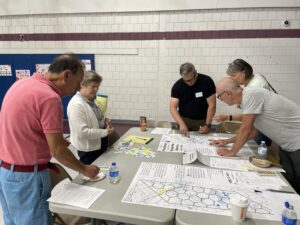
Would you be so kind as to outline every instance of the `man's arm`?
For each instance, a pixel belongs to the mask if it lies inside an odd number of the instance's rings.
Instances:
[[[242,123],[237,135],[235,138],[235,141],[233,146],[231,150],[230,151],[226,149],[222,148],[218,149],[218,154],[224,156],[233,156],[237,154],[238,152],[249,139],[253,138],[257,131],[254,127],[253,124],[255,120],[256,116],[255,114],[244,114],[242,118]]]
[[[208,107],[207,112],[205,125],[210,125],[211,124],[216,111],[216,95],[214,94],[212,95],[206,99],[207,103],[208,103]],[[202,127],[199,130],[200,133],[205,134],[210,132],[210,127],[206,126]]]
[[[226,139],[209,140],[211,145],[217,146],[218,147],[225,146],[231,143],[235,143],[237,136],[233,136],[233,137]],[[259,132],[254,126],[249,137],[248,136],[248,140],[255,139],[256,137],[259,133]]]
[[[179,124],[180,128],[179,128],[181,133],[186,136],[188,136],[188,129],[177,110],[179,103],[179,99],[171,97],[170,102],[170,112],[175,121]]]
[[[66,146],[63,136],[61,133],[48,133],[46,134],[45,134],[50,150],[51,155],[64,165],[72,169],[77,171],[82,174],[91,178],[96,176],[99,172],[99,168],[97,166],[93,165],[85,165],[76,159],[74,155],[72,153]]]
[[[242,114],[238,114],[234,115],[216,115],[214,118],[214,120],[218,122],[229,121],[242,121]],[[230,118],[231,116],[231,120]]]

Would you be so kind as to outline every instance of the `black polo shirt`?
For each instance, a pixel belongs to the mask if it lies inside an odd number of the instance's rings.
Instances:
[[[208,104],[206,100],[207,98],[216,93],[216,90],[214,82],[209,76],[202,74],[198,74],[196,82],[193,86],[188,86],[181,77],[173,86],[171,90],[171,97],[179,99],[179,115],[192,119],[198,120],[202,120],[206,119]]]

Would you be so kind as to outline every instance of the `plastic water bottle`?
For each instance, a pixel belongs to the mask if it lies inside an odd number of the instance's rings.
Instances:
[[[261,143],[258,147],[258,154],[259,158],[266,159],[267,155],[267,151],[268,151],[267,147],[265,143],[265,141],[261,141]]]
[[[285,207],[282,213],[282,219],[281,221],[283,225],[296,225],[297,223],[297,215],[295,211],[293,206],[289,204],[290,203],[286,201],[285,203]]]
[[[116,162],[112,162],[109,173],[110,178],[110,182],[114,184],[118,182],[120,178],[119,175],[119,170],[117,166],[116,167]]]

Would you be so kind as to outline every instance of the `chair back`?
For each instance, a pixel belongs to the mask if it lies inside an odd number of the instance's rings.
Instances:
[[[168,128],[172,129],[172,123],[168,121],[157,121],[155,125],[155,127],[164,128]]]
[[[50,175],[51,185],[52,189],[60,182],[65,179],[67,178],[72,181],[72,178],[67,172],[60,164],[56,163],[51,163],[53,164],[59,169],[59,173],[57,173],[51,169],[49,171]]]
[[[226,121],[221,123],[216,126],[216,130],[214,130],[218,133],[225,133],[232,134],[237,132],[240,127],[241,123],[239,122],[230,122]]]
[[[114,132],[108,135],[108,147],[112,146],[116,141],[119,141],[117,140],[121,137],[120,136],[116,131],[112,131]]]
[[[147,128],[155,128],[156,122],[155,120],[147,120]]]

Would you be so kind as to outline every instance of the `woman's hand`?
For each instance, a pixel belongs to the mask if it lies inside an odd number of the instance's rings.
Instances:
[[[105,118],[105,122],[104,120],[106,127],[112,127],[112,123],[110,119],[109,118]]]
[[[108,134],[110,134],[114,132],[114,128],[111,126],[107,126],[106,129],[108,132]]]

